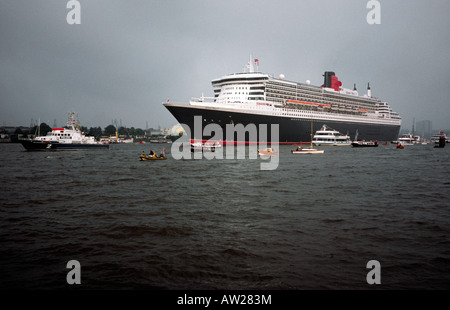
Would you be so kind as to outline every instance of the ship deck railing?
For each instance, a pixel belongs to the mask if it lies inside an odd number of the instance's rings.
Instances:
[[[191,101],[194,102],[214,102],[216,98],[214,97],[202,97],[196,98],[198,97],[195,97],[191,98]]]

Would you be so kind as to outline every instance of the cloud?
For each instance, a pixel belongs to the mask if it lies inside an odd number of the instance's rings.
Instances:
[[[161,104],[168,99],[187,102],[193,96],[212,95],[211,80],[229,73],[241,71],[251,53],[260,59],[261,70],[270,74],[284,73],[287,79],[303,82],[308,78],[314,84],[322,84],[323,71],[335,71],[346,87],[351,88],[355,82],[359,91],[364,93],[367,82],[371,82],[374,94],[387,101],[403,116],[405,126],[409,128],[413,118],[433,120],[435,127],[446,127],[450,113],[448,101],[450,93],[446,84],[449,79],[449,20],[446,15],[450,7],[449,1],[439,0],[428,3],[404,1],[381,2],[381,25],[368,25],[366,21],[366,2],[357,0],[335,1],[235,1],[178,0],[160,1],[81,1],[81,25],[67,25],[65,1],[33,1],[16,0],[0,2],[0,57],[1,125],[27,125],[31,118],[54,119],[62,123],[69,111],[76,111],[88,126],[106,126],[115,118],[129,126],[140,127],[161,125],[167,127],[177,122]]]

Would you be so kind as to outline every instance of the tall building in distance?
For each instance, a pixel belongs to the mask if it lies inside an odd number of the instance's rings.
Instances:
[[[433,133],[432,130],[432,122],[429,120],[421,120],[423,121],[418,121],[415,127],[415,134],[420,136],[426,139],[430,139]]]

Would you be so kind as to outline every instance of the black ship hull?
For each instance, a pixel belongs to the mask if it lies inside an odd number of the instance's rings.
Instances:
[[[279,133],[278,142],[281,144],[291,144],[311,142],[311,121],[312,123],[312,135],[325,124],[340,132],[354,136],[358,130],[358,138],[366,140],[391,141],[397,139],[401,125],[391,125],[337,121],[332,119],[326,120],[316,120],[297,118],[244,113],[240,112],[220,110],[216,108],[207,108],[184,105],[170,104],[165,104],[165,106],[183,127],[187,126],[191,134],[191,139],[200,139],[207,140],[213,138],[199,133],[194,133],[194,116],[201,116],[202,124],[202,129],[209,124],[217,124],[222,128],[223,134],[223,140],[234,141],[241,141],[238,135],[231,137],[226,137],[226,124],[241,124],[245,126],[254,123],[258,129],[260,124],[267,124],[267,134],[261,137],[267,136],[267,140],[246,135],[245,141],[252,141],[256,142],[271,141],[271,124],[279,124]]]
[[[70,143],[52,143],[51,145],[51,149],[54,150],[70,150],[89,149],[107,149],[109,148],[109,144],[90,144]]]
[[[27,151],[47,150],[50,149],[51,145],[52,144],[42,141],[24,140],[20,140],[20,142]]]

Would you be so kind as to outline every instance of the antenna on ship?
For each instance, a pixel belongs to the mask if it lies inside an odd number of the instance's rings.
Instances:
[[[368,82],[367,92],[367,96],[370,97],[371,97],[371,91],[369,83]]]

